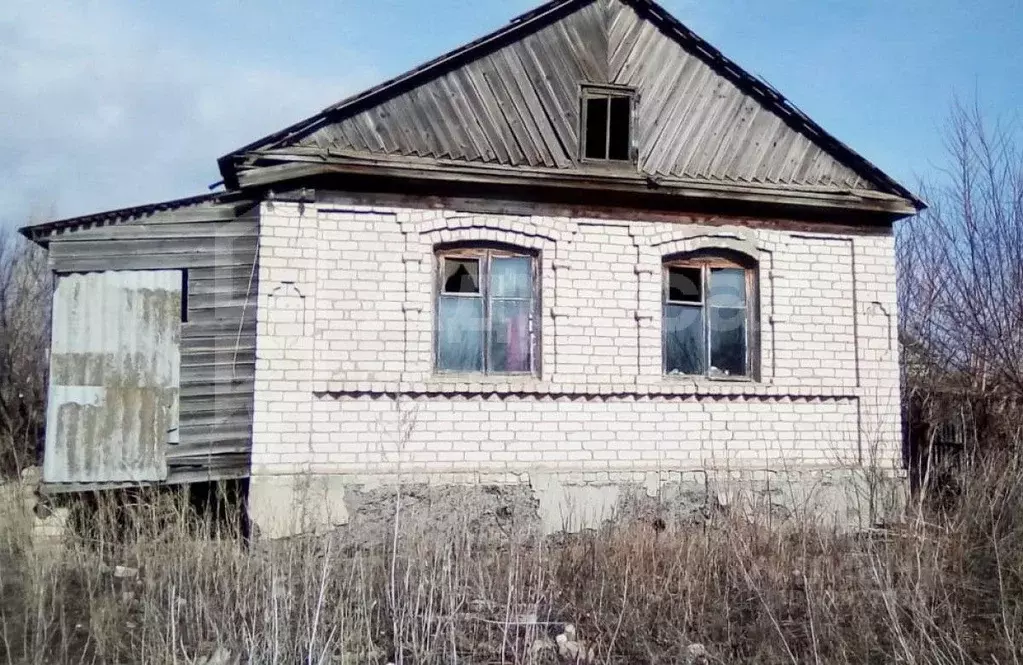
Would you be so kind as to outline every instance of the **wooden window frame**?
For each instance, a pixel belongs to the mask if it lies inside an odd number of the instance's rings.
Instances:
[[[432,363],[434,373],[449,376],[506,376],[539,377],[541,328],[540,281],[540,257],[538,253],[524,248],[485,244],[464,245],[440,247],[435,252],[435,268],[434,273]],[[529,341],[530,369],[521,372],[491,370],[490,348],[492,301],[490,290],[491,261],[495,258],[513,258],[529,258],[531,273],[531,287],[529,313]],[[438,350],[441,295],[457,297],[480,298],[483,306],[483,371],[448,370],[438,367]],[[470,259],[479,261],[479,294],[444,293],[444,266],[447,259]],[[497,300],[524,300],[524,298],[514,298],[498,297]]]
[[[580,89],[580,119],[578,131],[578,158],[581,163],[600,165],[622,166],[629,165],[635,166],[638,161],[638,151],[636,141],[636,133],[638,94],[634,88],[622,86],[589,84],[583,84]],[[630,103],[629,124],[629,157],[623,160],[610,158],[611,124],[610,100],[616,97],[627,97]],[[605,132],[605,158],[586,157],[586,144],[588,113],[588,106],[587,102],[592,99],[608,99],[608,109]]]
[[[664,260],[662,266],[662,330],[661,339],[662,373],[667,377],[691,378],[698,377],[714,380],[747,382],[760,380],[760,352],[759,287],[758,266],[755,260],[735,252],[725,251],[703,250]],[[709,311],[710,307],[709,294],[711,269],[740,269],[744,271],[745,297],[745,375],[716,374],[711,372],[711,329]],[[703,323],[703,350],[705,357],[706,370],[696,374],[668,374],[664,329],[664,310],[667,305],[686,306],[698,306],[704,310]],[[700,269],[701,275],[699,303],[669,300],[669,270],[673,268]]]

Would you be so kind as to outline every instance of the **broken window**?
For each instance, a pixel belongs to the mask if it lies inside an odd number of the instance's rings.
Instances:
[[[664,266],[663,309],[663,361],[665,373],[671,375],[703,375],[715,378],[738,377],[753,377],[754,371],[753,342],[757,331],[754,317],[755,267],[745,258],[701,253],[666,262]]]
[[[587,160],[632,161],[633,92],[625,89],[586,87],[583,92],[582,108],[583,142],[581,154]]]
[[[537,336],[535,259],[532,255],[497,249],[474,248],[445,251],[438,255],[438,296],[436,314],[435,366],[439,371],[482,373],[529,373],[533,371]]]

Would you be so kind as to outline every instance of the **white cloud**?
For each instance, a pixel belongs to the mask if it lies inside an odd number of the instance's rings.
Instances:
[[[117,0],[52,0],[44,4],[31,0],[3,0],[0,9],[0,224],[23,224],[31,218],[68,216],[200,193],[217,178],[216,157],[311,114],[374,80],[370,69],[340,71],[335,78],[323,79],[287,69],[219,61],[216,53],[197,53]]]

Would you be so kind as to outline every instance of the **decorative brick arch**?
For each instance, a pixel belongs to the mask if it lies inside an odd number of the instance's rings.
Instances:
[[[498,242],[537,251],[552,249],[563,238],[563,230],[555,228],[545,228],[530,220],[486,215],[467,215],[451,215],[437,218],[423,224],[418,228],[420,236],[427,236],[431,245],[465,242]]]
[[[681,238],[662,239],[653,243],[653,247],[657,248],[662,258],[700,251],[710,251],[721,250],[733,252],[747,257],[759,265],[761,258],[762,249],[752,242],[738,235],[728,234],[703,234]]]

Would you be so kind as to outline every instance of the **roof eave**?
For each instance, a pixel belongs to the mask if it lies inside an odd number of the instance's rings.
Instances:
[[[172,214],[184,208],[197,207],[206,204],[222,203],[227,204],[244,204],[248,199],[246,195],[236,192],[216,192],[116,209],[25,226],[17,229],[21,235],[31,241],[45,247],[53,236],[57,234],[85,227],[122,223],[158,214]]]
[[[405,179],[410,181],[459,183],[464,186],[487,185],[516,187],[528,196],[530,191],[547,190],[575,190],[580,192],[611,191],[641,196],[672,196],[680,200],[734,202],[811,210],[853,212],[881,216],[892,222],[915,214],[919,211],[914,202],[904,197],[867,190],[742,183],[729,183],[688,179],[654,178],[634,171],[618,173],[497,166],[466,163],[452,163],[424,158],[417,160],[369,157],[357,155],[333,155],[330,161],[292,156],[240,173],[241,187],[257,190],[271,189],[326,177],[335,178],[348,176],[366,179]]]

